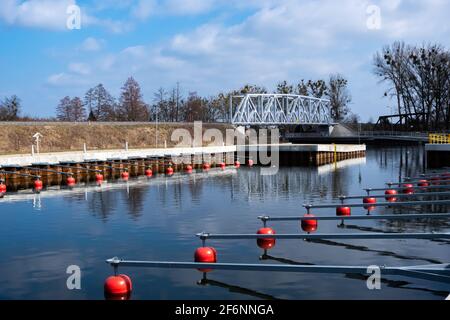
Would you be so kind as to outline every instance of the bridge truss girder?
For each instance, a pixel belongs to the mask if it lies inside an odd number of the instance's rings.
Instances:
[[[242,96],[233,96],[230,101],[230,112],[232,124],[239,125],[279,125],[286,124],[327,125],[332,124],[330,105],[330,100],[298,95],[284,94],[249,94]],[[237,107],[233,109],[233,100],[239,100]]]

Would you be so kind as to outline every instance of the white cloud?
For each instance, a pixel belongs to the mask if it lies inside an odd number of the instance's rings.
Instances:
[[[90,84],[91,80],[83,75],[64,72],[53,74],[47,78],[46,82],[49,86],[54,87],[78,87],[84,89]]]
[[[69,71],[70,71],[76,74],[83,75],[89,75],[91,71],[90,72],[90,68],[87,64],[83,63],[70,63],[68,67]]]
[[[98,39],[91,37],[87,37],[83,42],[81,46],[81,49],[84,51],[97,51],[101,50],[104,42],[104,40],[96,40]]]
[[[72,5],[77,4],[76,0],[2,0],[0,7],[0,20],[7,24],[33,28],[39,28],[56,31],[70,30],[67,27],[67,21],[70,16],[67,12],[67,8]],[[81,7],[81,28],[92,26],[98,26],[106,29],[114,33],[120,33],[128,31],[132,29],[131,22],[120,21],[111,19],[102,19],[88,14],[89,7]]]
[[[29,0],[25,1],[11,0],[3,0],[0,9],[0,19],[11,25],[18,25],[28,27],[36,27],[55,30],[62,30],[67,29],[66,24],[68,16],[66,12],[68,6],[75,4],[75,0]]]
[[[192,15],[197,14],[201,14],[210,11],[214,6],[214,0],[166,0],[164,5],[164,9],[166,14]]]
[[[156,0],[138,0],[136,4],[132,7],[132,15],[137,18],[141,20],[145,20],[157,10],[157,4]]]
[[[71,84],[71,76],[66,74],[67,73],[56,73],[58,74],[53,74],[48,77],[47,79],[47,83],[53,86],[63,86],[69,84]]]

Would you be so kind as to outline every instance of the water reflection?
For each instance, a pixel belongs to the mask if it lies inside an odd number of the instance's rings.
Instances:
[[[371,148],[371,151],[379,167],[391,171],[394,182],[402,182],[405,178],[414,176],[417,172],[421,172],[425,170],[424,153],[424,147],[420,145],[406,146],[375,148]]]
[[[199,242],[194,233],[203,231],[217,233],[254,233],[262,224],[256,217],[260,215],[280,216],[305,215],[304,203],[339,203],[336,197],[342,194],[361,195],[364,187],[383,187],[385,182],[421,173],[423,161],[417,147],[369,148],[366,160],[356,159],[322,167],[282,167],[276,176],[262,176],[258,167],[197,172],[190,175],[182,173],[168,177],[157,173],[151,178],[132,178],[127,182],[118,180],[100,185],[79,183],[71,189],[57,186],[47,188],[37,195],[28,190],[7,194],[0,202],[0,270],[0,298],[84,298],[103,299],[103,281],[110,271],[103,260],[115,256],[139,260],[192,261],[192,255]],[[195,283],[199,274],[180,271],[170,273],[170,282],[166,270],[131,270],[136,288],[134,298],[150,298],[215,299],[248,297],[273,299],[277,297],[297,299],[338,297],[343,299],[392,297],[407,298],[435,298],[442,292],[439,284],[426,282],[429,291],[418,289],[423,283],[411,278],[409,284],[393,277],[392,283],[384,280],[387,286],[400,289],[375,294],[367,291],[365,283],[348,279],[364,280],[366,276],[346,275],[330,275],[325,282],[317,275],[275,273],[261,281],[261,275],[256,273],[220,272],[214,273],[214,280],[207,279],[202,282],[211,286],[200,291]],[[438,240],[365,240],[343,243],[328,241],[280,241],[269,252],[265,251],[260,259],[289,264],[312,265],[326,264],[333,265],[359,264],[364,265],[396,265],[446,262],[450,260],[448,241]],[[398,220],[364,221],[340,227],[334,222],[321,221],[318,232],[325,233],[354,232],[450,232],[450,220],[423,219],[419,220]],[[261,249],[252,241],[218,241],[214,243],[222,262],[257,263]],[[371,214],[378,215],[387,214],[448,212],[449,206],[377,207]],[[65,268],[70,264],[81,264],[86,275],[82,294],[67,291]],[[277,233],[300,233],[299,222],[274,224]],[[333,209],[318,209],[313,212],[316,216],[336,214]],[[361,208],[354,208],[352,215],[363,215],[367,212]],[[52,252],[52,257],[36,259],[43,252]],[[342,293],[342,287],[349,288]]]

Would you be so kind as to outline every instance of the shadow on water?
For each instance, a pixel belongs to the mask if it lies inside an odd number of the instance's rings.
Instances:
[[[328,240],[318,239],[312,240],[305,240],[312,243],[325,245],[330,246],[342,247],[349,250],[355,250],[363,252],[369,252],[376,253],[382,256],[388,256],[403,260],[412,260],[425,261],[434,264],[441,264],[442,262],[438,260],[434,259],[430,259],[416,256],[410,256],[400,255],[394,252],[382,250],[371,249],[365,246],[359,245],[354,245],[336,242]]]
[[[227,289],[231,292],[233,293],[237,293],[261,299],[270,300],[281,300],[273,296],[263,293],[249,289],[238,286],[232,285],[207,278],[207,274],[205,272],[202,279],[197,282],[198,285],[205,286],[214,286]]]
[[[420,291],[427,292],[440,297],[447,297],[449,292],[444,291],[428,289],[429,288],[415,287],[411,286],[412,283],[405,281],[393,280],[384,278],[380,278],[380,282],[392,288]],[[312,263],[305,263],[283,258],[271,256],[265,253],[259,258],[262,260],[270,260],[293,265],[316,265]],[[343,273],[344,277],[349,279],[358,280],[366,282],[370,276],[365,274]]]

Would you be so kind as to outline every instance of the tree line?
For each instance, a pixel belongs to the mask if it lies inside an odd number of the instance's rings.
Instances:
[[[450,51],[437,44],[433,44],[418,46],[408,45],[403,42],[396,42],[391,45],[385,47],[379,52],[375,54],[373,62],[374,66],[374,73],[389,87],[384,96],[393,98],[396,103],[397,114],[402,116],[400,126],[408,130],[421,130],[425,131],[438,130],[450,130]]]
[[[209,97],[201,97],[195,92],[191,92],[186,96],[182,96],[179,84],[169,90],[160,88],[154,93],[152,103],[148,104],[144,101],[140,86],[134,78],[130,77],[122,87],[119,99],[115,99],[102,84],[88,90],[82,99],[78,97],[71,98],[67,96],[61,99],[56,109],[57,120],[62,121],[148,121],[175,122],[190,122],[199,120],[205,122],[225,122],[229,120],[229,103],[231,96],[253,93],[268,93],[267,89],[260,86],[248,84],[239,89]],[[349,113],[349,105],[351,98],[347,85],[347,81],[342,75],[332,75],[328,81],[320,80],[302,80],[297,84],[293,85],[285,81],[280,82],[273,92],[283,94],[297,94],[321,98],[327,98],[331,100],[332,117],[337,121],[345,120]]]

